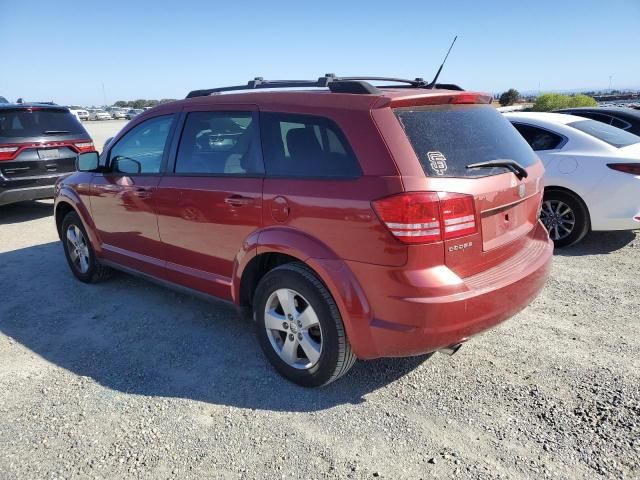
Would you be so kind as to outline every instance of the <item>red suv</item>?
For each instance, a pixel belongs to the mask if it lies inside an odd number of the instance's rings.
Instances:
[[[156,107],[136,117],[112,140],[99,158],[96,152],[78,155],[78,171],[56,184],[55,219],[71,271],[84,283],[104,279],[111,267],[229,301],[252,310],[258,338],[267,358],[284,377],[304,386],[322,386],[348,372],[356,359],[418,355],[440,350],[452,351],[473,335],[493,327],[521,310],[539,293],[549,273],[553,245],[538,218],[543,188],[543,165],[515,129],[489,104],[489,96],[413,81],[378,88],[365,79],[325,76],[316,81],[265,81],[259,78],[244,86],[194,91],[184,100]],[[303,90],[287,87],[325,87]]]

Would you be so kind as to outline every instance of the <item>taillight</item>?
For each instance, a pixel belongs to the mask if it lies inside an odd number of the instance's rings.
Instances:
[[[475,233],[477,232],[475,215],[474,200],[472,196],[469,195],[445,193],[440,200],[444,239],[448,239],[455,238]]]
[[[477,230],[473,197],[468,195],[447,193],[425,192],[410,192],[384,198],[372,202],[373,207],[380,219],[397,239],[406,244],[430,243],[472,234]]]
[[[94,151],[94,145],[92,141],[88,141],[90,142],[75,142],[74,144],[80,153],[85,152],[89,152]]]
[[[634,175],[640,175],[640,163],[613,163],[611,164],[607,164],[608,167],[614,170]]]
[[[15,146],[9,147],[4,147],[0,146],[0,161],[5,160],[9,160],[13,159],[15,154],[17,151],[19,147]]]
[[[450,101],[451,104],[486,104],[491,103],[492,99],[491,95],[481,93],[471,92],[466,92],[453,96]]]

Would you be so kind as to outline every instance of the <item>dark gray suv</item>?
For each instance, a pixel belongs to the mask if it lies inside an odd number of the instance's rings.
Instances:
[[[57,178],[75,170],[75,157],[79,153],[95,150],[93,143],[88,133],[68,108],[50,104],[18,104],[0,103],[0,206],[15,202],[53,197],[54,185]]]

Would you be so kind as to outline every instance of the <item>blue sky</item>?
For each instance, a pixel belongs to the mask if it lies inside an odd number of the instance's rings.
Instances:
[[[103,103],[103,82],[108,102],[141,98],[182,98],[192,89],[242,83],[255,76],[270,78],[314,78],[330,71],[344,76],[360,74],[432,78],[454,34],[459,36],[440,81],[457,83],[468,89],[498,92],[514,86],[521,91],[590,88],[607,88],[611,74],[614,87],[640,87],[640,0],[466,1],[365,2],[344,0],[306,1],[148,1],[142,0],[64,1],[0,0],[0,94],[13,101],[18,97],[86,105]]]

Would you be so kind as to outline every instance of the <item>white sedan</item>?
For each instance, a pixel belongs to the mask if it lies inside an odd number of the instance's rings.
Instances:
[[[581,240],[588,231],[631,230],[640,228],[640,137],[615,127],[585,118],[555,113],[506,113],[505,115],[542,160],[546,169],[544,199],[540,216],[556,246],[561,247],[573,244]]]

